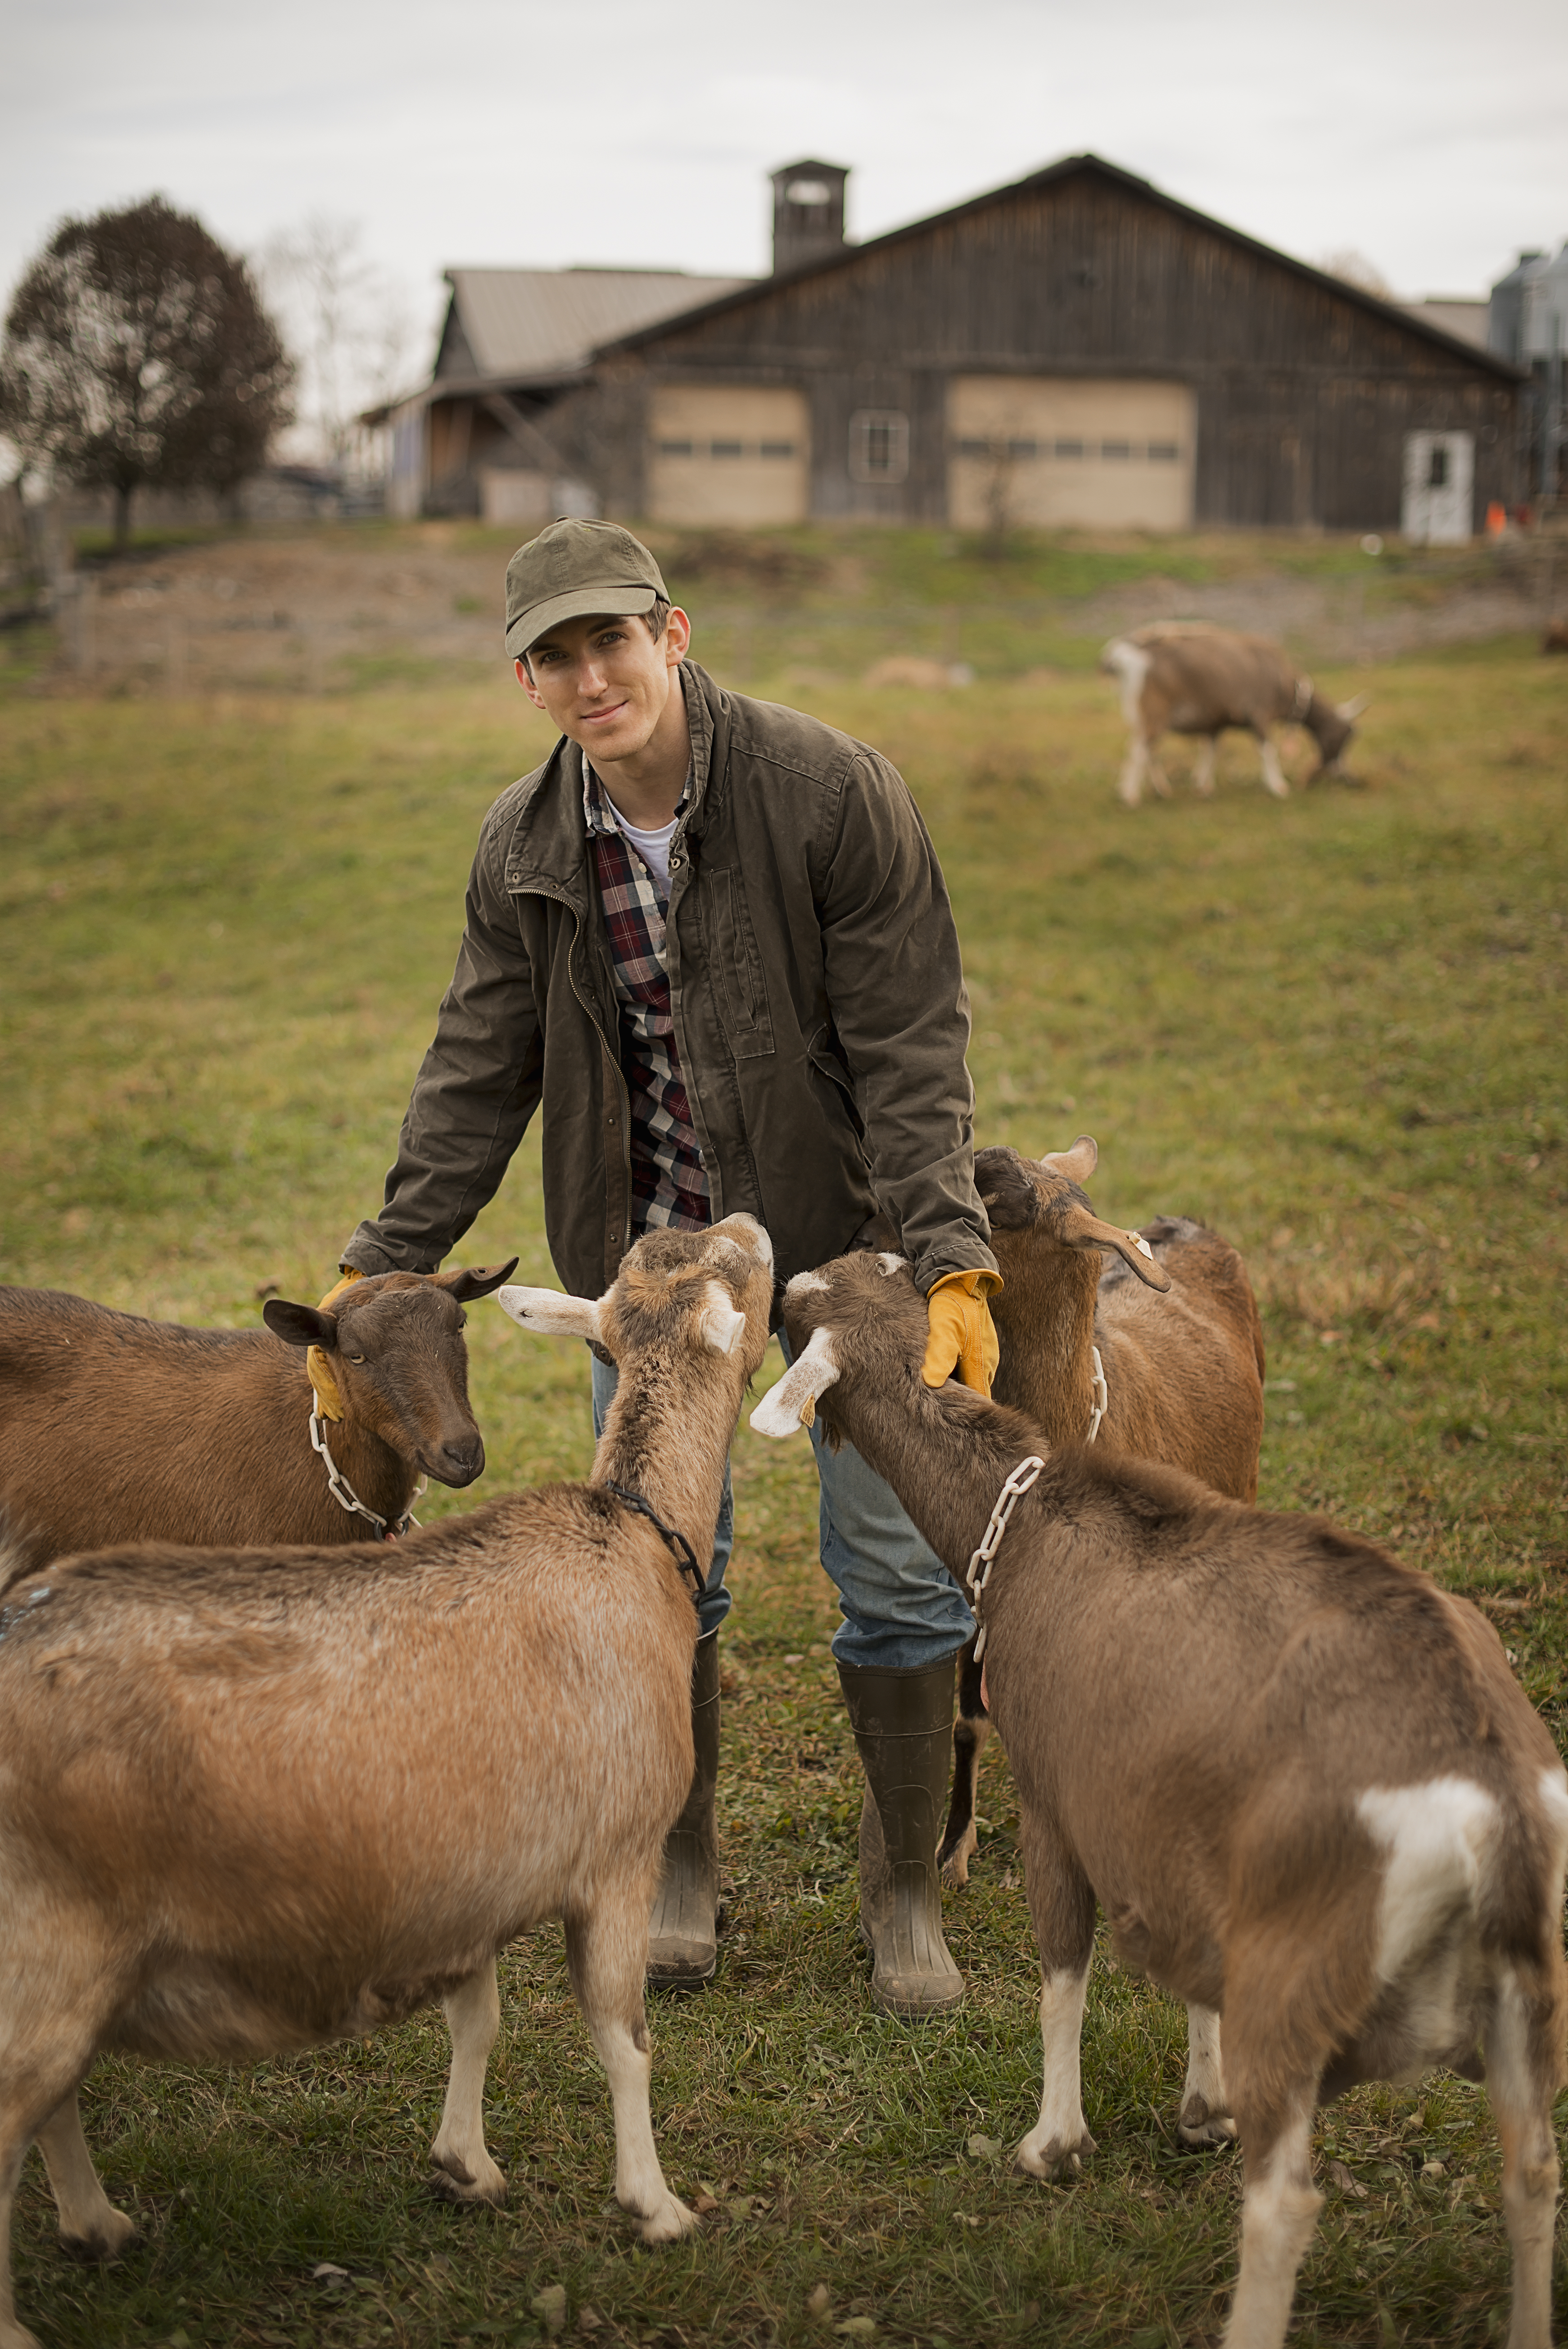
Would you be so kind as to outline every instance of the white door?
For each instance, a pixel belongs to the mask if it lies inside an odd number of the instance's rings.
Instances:
[[[953,378],[949,392],[949,517],[954,527],[971,530],[1075,525],[1176,530],[1189,526],[1192,517],[1196,430],[1195,400],[1189,387],[1175,382],[973,375]]]
[[[1404,536],[1417,543],[1456,543],[1467,542],[1472,535],[1471,523],[1474,442],[1472,434],[1461,431],[1413,431],[1405,437],[1401,527]]]
[[[674,385],[656,388],[649,402],[647,475],[649,518],[670,523],[752,525],[798,522],[807,518],[809,427],[805,398],[796,389]]]

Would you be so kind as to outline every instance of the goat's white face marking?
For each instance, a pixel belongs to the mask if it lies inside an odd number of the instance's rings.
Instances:
[[[749,1425],[758,1433],[782,1441],[794,1433],[799,1427],[809,1427],[814,1420],[815,1401],[841,1375],[833,1356],[833,1333],[827,1327],[818,1328],[802,1353],[751,1414]]]
[[[1451,1775],[1416,1786],[1366,1789],[1355,1805],[1365,1826],[1386,1854],[1386,1871],[1379,1906],[1376,1971],[1385,1983],[1396,1982],[1413,1960],[1464,1912],[1474,1913],[1488,1840],[1495,1831],[1498,1814],[1494,1799],[1476,1783]]]
[[[909,1268],[908,1259],[894,1251],[879,1251],[877,1257],[877,1261],[884,1277],[892,1277]]]
[[[519,1325],[535,1333],[593,1339],[600,1337],[600,1302],[539,1288],[507,1284],[494,1292],[495,1302]]]
[[[720,1353],[732,1353],[746,1328],[746,1315],[735,1308],[729,1297],[715,1281],[708,1284],[707,1300],[698,1323],[699,1334],[705,1344]]]
[[[828,1280],[819,1272],[807,1270],[794,1276],[785,1288],[785,1299],[797,1298],[813,1293],[828,1291]]]
[[[1126,639],[1113,639],[1104,648],[1102,662],[1119,678],[1122,719],[1131,729],[1140,724],[1141,693],[1153,658],[1147,651]]]

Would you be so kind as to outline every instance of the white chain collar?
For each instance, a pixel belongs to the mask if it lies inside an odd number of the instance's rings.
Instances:
[[[314,1398],[310,1419],[311,1444],[325,1463],[330,1494],[346,1513],[358,1516],[371,1524],[382,1540],[397,1540],[419,1524],[410,1508],[393,1522],[370,1510],[355,1493],[333,1460],[325,1433],[318,1403]],[[415,1489],[414,1499],[426,1488],[422,1478]]]
[[[982,1541],[971,1555],[964,1580],[971,1596],[971,1608],[979,1627],[974,1651],[975,1661],[982,1660],[987,1640],[987,1627],[979,1626],[980,1602],[1016,1502],[1035,1483],[1045,1463],[1039,1455],[1029,1455],[1010,1474],[994,1506]],[[1108,1390],[1098,1347],[1092,1347],[1094,1371],[1092,1385],[1093,1411],[1085,1442],[1095,1443],[1108,1404]]]
[[[1029,1455],[1011,1472],[992,1509],[984,1536],[971,1557],[965,1578],[971,1610],[978,1623],[981,1598],[990,1578],[992,1565],[1018,1499],[1035,1483],[1045,1464],[1040,1455]],[[974,1651],[976,1661],[983,1658],[988,1627],[980,1626]]]

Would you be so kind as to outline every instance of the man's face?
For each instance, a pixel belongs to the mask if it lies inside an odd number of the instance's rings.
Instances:
[[[531,701],[600,766],[637,755],[648,746],[670,701],[675,672],[690,644],[690,624],[684,612],[671,608],[662,636],[655,641],[643,616],[587,616],[566,620],[550,629],[529,647],[528,667],[516,662],[517,678]]]

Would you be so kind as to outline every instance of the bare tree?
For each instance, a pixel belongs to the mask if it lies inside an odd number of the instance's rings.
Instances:
[[[1344,248],[1324,255],[1318,264],[1323,270],[1362,291],[1386,300],[1395,299],[1393,288],[1376,264],[1355,248]]]
[[[413,332],[402,295],[361,252],[362,227],[356,222],[318,212],[271,239],[259,258],[258,270],[277,307],[284,313],[303,362],[302,407],[322,460],[340,470],[352,464],[362,437],[358,413],[393,396],[407,371]]]
[[[125,210],[63,222],[25,275],[11,305],[0,349],[0,423],[25,462],[79,484],[106,486],[115,492],[115,546],[129,544],[131,500],[138,487],[208,485],[225,495],[262,463],[272,434],[288,419],[293,367],[243,261],[226,252],[197,220],[154,196]]]

